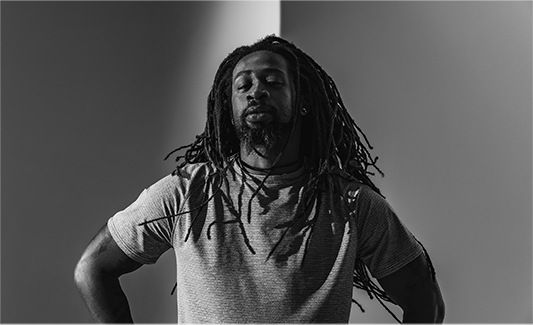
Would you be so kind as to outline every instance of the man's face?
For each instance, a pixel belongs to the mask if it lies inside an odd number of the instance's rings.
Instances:
[[[290,132],[292,122],[293,86],[287,62],[281,55],[267,51],[257,51],[246,56],[238,62],[233,71],[232,82],[232,95],[233,119],[237,134],[241,142],[245,142],[252,147],[261,148],[268,150],[275,148]]]

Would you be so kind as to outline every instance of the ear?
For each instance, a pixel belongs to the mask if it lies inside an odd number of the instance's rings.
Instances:
[[[308,104],[307,106],[307,101],[305,96],[304,95],[301,99],[301,102],[299,112],[301,116],[305,116],[308,115],[309,111]]]

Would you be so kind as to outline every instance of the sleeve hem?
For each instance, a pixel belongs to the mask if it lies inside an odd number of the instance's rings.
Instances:
[[[110,218],[107,223],[110,233],[116,243],[119,247],[128,257],[137,262],[143,264],[153,264],[157,261],[144,258],[135,253],[126,243],[122,238],[118,232],[113,221],[113,218]]]
[[[376,279],[380,279],[392,274],[411,262],[418,257],[423,253],[422,249],[419,249],[410,254],[399,263],[398,263],[378,272],[376,272],[372,274]]]

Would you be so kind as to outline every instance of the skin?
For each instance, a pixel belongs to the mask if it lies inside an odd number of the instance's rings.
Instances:
[[[110,235],[107,225],[104,225],[89,244],[76,266],[74,275],[75,283],[93,318],[96,322],[103,323],[133,323],[133,321],[127,299],[120,285],[119,278],[122,275],[131,272],[139,268],[143,265],[126,256]]]
[[[296,124],[292,135],[288,138],[287,146],[282,154],[279,147],[268,151],[263,148],[257,148],[253,150],[245,144],[241,142],[240,153],[241,159],[249,165],[259,168],[272,168],[277,157],[281,153],[280,162],[275,165],[279,166],[298,161],[300,153],[301,111],[293,107],[294,97],[294,89],[287,62],[281,55],[267,51],[257,51],[246,56],[238,62],[233,71],[232,90],[233,122],[238,127],[242,122],[242,115],[246,116],[245,121],[250,128],[260,128],[269,123],[274,123],[274,114],[280,123],[289,123],[293,115],[296,119]],[[286,168],[274,169],[273,173],[286,173],[298,169],[300,165],[294,165]],[[255,109],[260,114],[246,114]]]
[[[244,123],[253,128],[259,128],[274,121],[274,113],[280,122],[289,122],[294,115],[296,128],[288,139],[286,148],[282,153],[279,146],[272,150],[253,150],[248,146],[241,144],[241,159],[249,165],[260,168],[271,168],[279,155],[280,159],[277,165],[284,165],[300,159],[301,110],[294,107],[294,89],[286,60],[281,55],[261,50],[245,57],[234,67],[232,83],[233,122],[238,126],[242,121],[241,116],[245,116]],[[125,255],[112,238],[105,224],[89,244],[75,268],[75,283],[95,321],[107,323],[129,323],[133,322],[128,302],[119,282],[119,276],[137,270],[142,265]],[[383,289],[404,310],[403,323],[442,323],[444,318],[444,304],[437,281],[432,280],[428,270],[426,259],[423,254],[394,273],[378,280]],[[273,171],[275,173],[288,173],[300,167],[295,165]],[[249,114],[250,102],[254,103],[255,114]]]
[[[438,283],[439,282],[433,280],[430,274],[424,254],[423,254],[402,268],[390,275],[378,280],[379,283],[384,290],[403,310],[403,323],[442,323],[444,319],[445,307]]]

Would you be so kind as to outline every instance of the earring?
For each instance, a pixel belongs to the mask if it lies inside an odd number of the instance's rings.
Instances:
[[[306,108],[304,107],[302,107],[301,111],[301,115],[303,115],[304,116],[308,114],[308,112]]]

